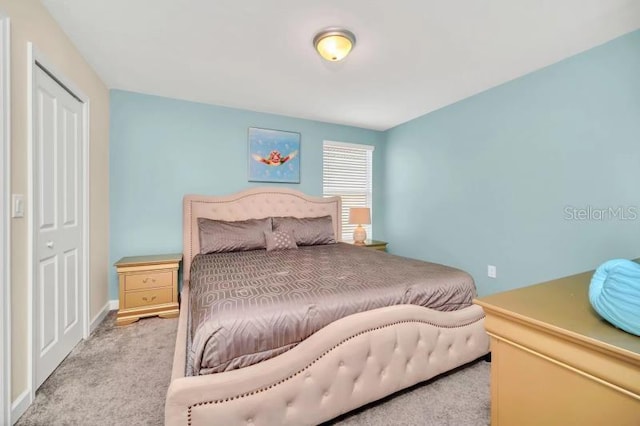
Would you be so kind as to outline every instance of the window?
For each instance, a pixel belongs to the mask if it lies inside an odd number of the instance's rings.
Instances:
[[[342,240],[351,240],[353,236],[353,231],[357,225],[348,223],[350,207],[372,207],[372,160],[373,146],[328,141],[324,141],[323,146],[323,196],[340,196],[342,200]],[[367,239],[372,237],[371,225],[363,225],[367,233]]]

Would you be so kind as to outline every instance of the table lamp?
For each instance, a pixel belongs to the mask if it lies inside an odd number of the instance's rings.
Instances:
[[[349,223],[358,225],[355,229],[353,233],[353,239],[355,244],[363,245],[366,238],[366,230],[362,226],[362,224],[371,224],[370,213],[370,208],[364,207],[353,208],[350,208],[349,219]]]

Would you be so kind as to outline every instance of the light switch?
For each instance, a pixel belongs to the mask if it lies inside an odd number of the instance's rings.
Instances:
[[[24,216],[24,195],[20,194],[13,194],[12,197],[12,217],[15,218],[23,218]]]

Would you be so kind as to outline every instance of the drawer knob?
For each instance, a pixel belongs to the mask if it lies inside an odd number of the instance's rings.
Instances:
[[[146,278],[141,282],[146,283],[147,283],[150,278],[146,277],[148,278]],[[154,284],[156,280],[153,278],[151,280]]]
[[[152,296],[150,300],[145,296],[146,297],[142,297],[142,300],[146,302],[151,302],[155,300],[156,298],[156,296]]]

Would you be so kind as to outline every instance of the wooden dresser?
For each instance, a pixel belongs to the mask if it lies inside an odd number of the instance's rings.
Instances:
[[[531,425],[640,425],[640,337],[621,331],[600,318],[588,302],[588,288],[593,272],[588,272],[532,286],[493,295],[475,300],[486,312],[485,326],[491,338],[492,363],[491,370],[491,422],[492,426]]]
[[[143,317],[158,315],[165,318],[177,317],[179,313],[178,292],[178,270],[183,254],[170,254],[164,255],[125,257],[115,263],[119,278],[119,309],[116,321],[117,326],[130,324]]]

